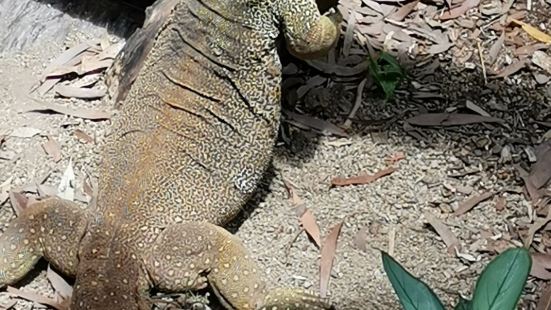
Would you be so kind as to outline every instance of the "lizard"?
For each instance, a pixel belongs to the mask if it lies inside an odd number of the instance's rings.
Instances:
[[[339,33],[338,24],[327,16],[321,15],[314,0],[178,0],[159,28],[155,40],[123,102],[102,147],[98,196],[89,208],[79,208],[74,203],[54,197],[43,199],[23,211],[0,236],[0,287],[15,283],[23,278],[42,257],[64,274],[76,278],[69,309],[151,309],[152,303],[148,297],[152,288],[167,292],[180,292],[211,287],[223,305],[229,309],[329,309],[332,305],[315,293],[296,288],[270,288],[260,268],[241,240],[222,227],[238,214],[242,206],[251,196],[269,163],[279,124],[282,70],[276,47],[282,36],[291,54],[303,59],[316,57],[325,53],[336,43]]]

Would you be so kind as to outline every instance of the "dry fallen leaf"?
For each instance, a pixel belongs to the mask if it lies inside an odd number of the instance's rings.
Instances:
[[[551,43],[551,36],[541,31],[537,28],[526,23],[518,20],[516,19],[511,19],[511,21],[521,26],[523,30],[529,34],[530,36],[539,41],[547,44]]]
[[[538,253],[532,253],[532,267],[530,273],[531,276],[544,280],[551,280],[551,272],[548,271],[548,269],[551,269],[551,255]]]
[[[443,20],[455,19],[456,18],[462,15],[468,11],[469,10],[476,7],[480,4],[480,0],[466,0],[459,5],[450,9],[450,10],[444,12],[442,15],[438,16],[438,19]]]
[[[320,229],[317,223],[316,219],[314,215],[307,207],[305,211],[300,218],[300,223],[302,227],[312,239],[318,248],[321,248],[321,236]]]
[[[54,162],[59,162],[62,158],[61,148],[57,141],[52,137],[48,135],[48,141],[42,144],[42,146],[44,150],[47,154],[53,158]]]
[[[547,55],[547,53],[542,51],[535,51],[532,56],[532,62],[539,67],[543,69],[548,73],[546,74],[551,74],[551,56]]]
[[[426,214],[426,219],[427,217],[428,222],[442,239],[446,245],[448,253],[451,254],[455,253],[456,251],[460,251],[460,242],[451,230],[441,221],[437,218],[431,214]]]
[[[502,196],[499,196],[497,199],[495,207],[497,211],[502,211],[506,208],[507,202],[506,198]]]
[[[392,165],[406,158],[405,154],[402,152],[398,152],[391,155],[391,156],[385,159],[385,161],[388,165]]]
[[[74,201],[75,193],[75,175],[73,167],[72,160],[70,160],[66,169],[61,179],[58,187],[58,191],[57,196],[66,200]]]
[[[47,277],[52,286],[57,294],[63,299],[68,301],[71,297],[73,290],[71,286],[65,280],[65,279],[54,270],[52,269],[50,264],[48,264],[47,273]]]
[[[50,306],[58,310],[68,310],[68,306],[60,303],[55,300],[49,298],[33,292],[25,291],[9,286],[8,286],[6,291],[10,294],[30,301],[39,303],[45,305]]]
[[[11,191],[10,192],[9,196],[12,207],[14,210],[17,216],[18,216],[22,213],[24,209],[26,209],[29,203],[28,198],[26,197],[22,194],[17,192]]]
[[[490,48],[488,54],[488,55],[485,60],[488,65],[493,65],[497,59],[500,52],[504,44],[505,38],[505,32],[502,32],[500,36],[493,44]]]
[[[536,307],[536,310],[551,310],[551,285],[547,285],[549,286],[542,292]]]
[[[363,185],[371,183],[377,180],[382,177],[389,175],[396,171],[397,169],[393,167],[388,167],[379,171],[372,175],[362,175],[346,178],[342,178],[338,177],[331,179],[331,186],[338,186],[359,185]]]
[[[406,122],[412,125],[421,126],[454,126],[471,124],[482,123],[502,123],[505,121],[501,119],[493,117],[488,117],[480,115],[472,114],[450,113],[428,113],[417,115],[406,120]]]
[[[284,179],[283,182],[286,189],[288,193],[288,198],[290,201],[292,206],[297,207],[302,205],[303,203],[302,199],[300,197],[297,193],[295,187],[288,181]]]
[[[285,114],[287,117],[286,121],[298,127],[305,129],[311,129],[326,135],[334,135],[343,137],[347,137],[348,135],[344,130],[333,124],[327,121],[319,119],[309,116],[305,115],[301,115],[290,111],[285,111]]]
[[[93,138],[89,135],[83,131],[79,129],[76,129],[73,134],[81,141],[85,143],[94,143],[94,138]]]
[[[41,130],[36,128],[28,127],[19,127],[9,131],[8,135],[12,137],[23,138],[30,138],[41,133]]]
[[[111,118],[111,113],[103,111],[96,110],[80,109],[77,110],[68,108],[61,106],[49,104],[44,104],[40,105],[35,105],[21,112],[53,112],[67,115],[79,118],[94,120],[106,120]]]
[[[327,296],[328,286],[332,268],[337,246],[337,242],[343,223],[342,221],[331,228],[323,243],[321,250],[320,269],[320,294],[323,299]]]
[[[522,59],[518,60],[515,60],[509,65],[505,67],[498,72],[492,77],[494,78],[504,78],[516,73],[525,67],[527,63],[526,59]]]
[[[529,247],[532,243],[535,233],[548,224],[551,220],[551,207],[548,211],[547,216],[544,218],[537,218],[528,228],[524,242],[524,246]]]
[[[108,91],[105,89],[81,88],[76,87],[67,85],[59,85],[55,87],[55,92],[59,95],[66,98],[92,99],[98,99],[104,97]]]
[[[454,212],[455,215],[461,215],[469,211],[481,202],[482,202],[494,196],[497,192],[491,191],[492,192],[488,192],[478,195],[478,194],[470,197],[466,200],[462,202]]]

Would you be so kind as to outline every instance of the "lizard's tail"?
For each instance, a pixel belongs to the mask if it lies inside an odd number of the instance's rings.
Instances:
[[[288,288],[282,288],[271,291],[264,299],[264,303],[257,308],[261,310],[282,309],[296,310],[305,309],[334,309],[334,307],[330,305],[327,299],[321,297],[316,293],[300,289]]]

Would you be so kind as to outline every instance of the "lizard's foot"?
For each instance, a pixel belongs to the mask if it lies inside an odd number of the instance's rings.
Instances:
[[[224,306],[229,309],[245,310],[260,309],[301,309],[305,308],[316,309],[332,309],[325,301],[317,296],[298,289],[279,289],[272,292],[268,291],[259,267],[238,238],[219,226],[204,222],[190,222],[168,226],[155,241],[155,244],[145,256],[145,266],[154,285],[163,290],[174,292],[179,292],[197,288],[204,276]]]
[[[51,263],[62,272],[68,275],[76,274],[78,245],[86,228],[86,218],[83,210],[71,202],[55,198],[48,198],[30,206],[22,212],[20,216],[13,221],[0,237],[0,287],[17,282],[25,276],[34,266],[43,255]]]
[[[300,289],[285,288],[281,288],[272,291],[264,298],[264,302],[259,307],[260,310],[282,309],[296,310],[305,309],[334,309],[328,302],[328,300],[322,298],[317,294]]]

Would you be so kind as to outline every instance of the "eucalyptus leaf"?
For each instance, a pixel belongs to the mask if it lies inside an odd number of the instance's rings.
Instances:
[[[391,256],[384,252],[382,252],[383,267],[395,291],[404,310],[443,310],[445,309],[441,302],[432,290],[423,282],[413,276],[406,270],[395,260]]]
[[[472,302],[472,310],[515,310],[531,268],[531,258],[528,250],[521,248],[513,248],[505,251],[490,262],[483,271],[477,282]]]

